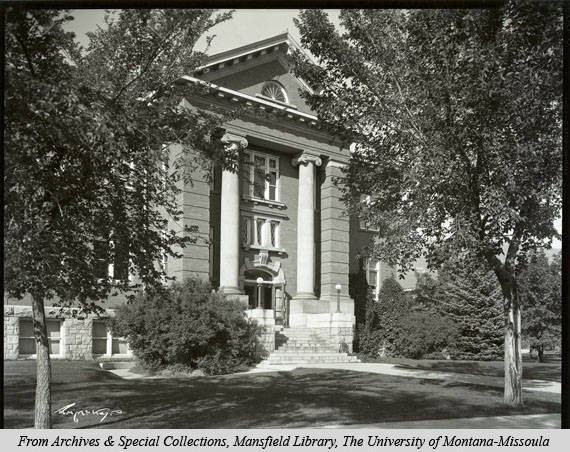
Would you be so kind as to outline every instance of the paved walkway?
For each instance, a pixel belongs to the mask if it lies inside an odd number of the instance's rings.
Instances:
[[[330,425],[325,425],[319,427],[321,428],[363,428],[386,429],[466,429],[555,429],[559,429],[561,425],[561,415],[558,413],[550,413],[548,414],[519,415],[447,419],[441,420],[429,420],[386,422],[370,424]]]
[[[497,387],[504,387],[504,377],[498,377],[447,372],[432,371],[404,368],[396,364],[380,363],[316,363],[314,364],[306,364],[274,365],[254,368],[245,373],[255,373],[273,371],[288,371],[298,368],[327,368],[348,370],[353,371],[375,373],[389,375],[424,379],[441,380],[469,384]],[[554,382],[543,380],[523,380],[523,389],[526,391],[539,391],[561,394],[561,384],[558,382]]]

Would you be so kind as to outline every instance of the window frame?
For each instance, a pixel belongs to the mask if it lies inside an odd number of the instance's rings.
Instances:
[[[122,270],[126,272],[126,278],[117,278],[115,269],[121,257],[116,246],[113,238],[109,237],[108,239],[100,238],[95,240],[93,244],[94,259],[93,274],[97,281],[101,281],[107,278],[111,279],[112,282],[133,282],[133,275],[131,271],[132,262],[128,245],[126,251],[126,255],[122,257],[126,257],[122,264],[127,266]],[[97,246],[101,247],[103,253],[105,253],[105,258],[97,257]],[[105,276],[97,270],[97,265],[105,266],[106,268]]]
[[[19,323],[18,328],[18,356],[22,357],[33,358],[37,358],[37,345],[35,341],[35,337],[33,334],[33,317],[19,317],[18,320]],[[64,323],[63,319],[51,318],[45,318],[47,328],[48,323],[59,322],[59,335],[57,339],[59,346],[59,353],[51,353],[53,340],[49,334],[49,328],[48,331],[48,341],[50,353],[50,358],[64,358]],[[34,353],[21,353],[20,344],[21,339],[33,340]],[[28,336],[22,337],[22,321],[27,321],[31,322],[32,336]]]
[[[266,215],[262,215],[251,213],[241,213],[241,238],[242,246],[247,248],[262,249],[281,251],[280,244],[281,220]],[[272,224],[275,225],[275,239],[272,244],[272,239],[271,228]],[[262,222],[261,230],[258,230],[258,222]]]
[[[243,153],[247,156],[247,193],[245,193],[246,197],[250,199],[271,203],[281,203],[280,165],[280,158],[274,155],[252,150],[247,150]],[[256,195],[255,179],[257,167],[255,161],[256,157],[265,159],[263,168],[264,172],[264,177],[263,198]],[[275,184],[271,184],[268,177],[271,173],[275,173]],[[275,187],[275,199],[271,199],[270,195],[271,191],[271,187]],[[275,168],[271,168],[271,161],[275,162]]]
[[[93,357],[124,357],[131,356],[131,352],[127,342],[125,338],[121,337],[114,337],[109,327],[104,319],[93,319],[91,329],[91,349]],[[93,343],[95,339],[102,340],[104,336],[94,336],[94,328],[96,323],[104,325],[106,333],[105,340],[105,354],[94,353],[93,348],[94,343]],[[126,353],[115,353],[113,352],[115,344],[119,344],[123,341],[126,345]]]
[[[369,258],[366,258],[365,263],[366,280],[369,287],[372,287],[373,292],[375,301],[379,301],[379,296],[381,281],[381,268],[380,270],[381,262],[378,260],[374,261]],[[370,284],[370,275],[371,271],[375,273],[375,284]],[[376,263],[372,266],[375,268],[371,268],[371,261]]]

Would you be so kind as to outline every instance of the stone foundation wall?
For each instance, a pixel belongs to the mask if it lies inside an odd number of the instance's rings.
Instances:
[[[15,359],[18,357],[19,341],[18,339],[19,335],[19,326],[18,319],[14,317],[10,317],[6,315],[6,309],[4,315],[4,359]]]
[[[92,319],[85,319],[83,320],[71,318],[64,321],[64,354],[65,358],[73,360],[88,360],[93,359],[92,350]]]
[[[262,309],[258,308],[256,309],[246,310],[246,314],[250,319],[255,320],[262,329],[262,332],[260,340],[267,352],[273,352],[275,349],[275,326],[274,311],[269,309]]]
[[[126,355],[98,355],[94,357],[92,353],[93,325],[93,319],[100,318],[95,316],[87,316],[83,318],[74,318],[68,313],[63,313],[59,307],[46,307],[46,319],[57,319],[61,321],[60,338],[60,354],[50,356],[55,359],[88,360],[96,358],[106,360],[115,358],[122,359],[133,357],[130,352]],[[4,359],[25,359],[34,357],[29,355],[21,355],[19,349],[20,323],[21,319],[32,319],[32,306],[24,306],[4,305]],[[114,315],[114,310],[109,309],[106,313],[108,318]],[[109,335],[109,340],[113,339]]]

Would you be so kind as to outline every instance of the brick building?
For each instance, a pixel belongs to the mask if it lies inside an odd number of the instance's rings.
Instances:
[[[301,98],[298,90],[310,90],[308,86],[290,73],[290,52],[299,46],[285,33],[271,38],[212,56],[191,75],[178,80],[180,84],[208,84],[207,93],[185,99],[187,105],[199,108],[246,106],[252,111],[228,123],[221,141],[227,152],[242,152],[246,162],[238,173],[213,168],[213,182],[197,171],[191,183],[183,187],[178,199],[184,212],[183,223],[188,226],[197,226],[201,240],[181,250],[184,258],[165,262],[169,274],[180,280],[194,275],[209,280],[220,290],[247,303],[249,315],[265,327],[264,340],[274,362],[295,361],[299,349],[330,360],[349,360],[344,351],[351,350],[355,323],[354,301],[349,295],[349,275],[364,266],[371,286],[378,290],[382,280],[393,273],[387,265],[366,260],[365,249],[371,234],[357,218],[349,218],[345,213],[339,189],[332,181],[348,161],[349,150],[341,147],[340,142],[317,127],[318,120]],[[72,359],[107,359],[131,356],[124,340],[112,337],[101,318],[61,318],[58,309],[47,307],[48,327],[53,357]],[[30,300],[4,299],[4,358],[34,357]],[[111,297],[105,305],[109,315],[124,300],[120,297]],[[414,280],[403,283],[412,288]]]

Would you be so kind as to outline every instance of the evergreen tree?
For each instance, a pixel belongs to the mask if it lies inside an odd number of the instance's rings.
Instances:
[[[501,291],[493,273],[473,261],[455,259],[443,265],[436,279],[427,274],[420,277],[417,284],[418,296],[418,302],[431,305],[440,314],[449,318],[456,324],[458,331],[457,341],[451,347],[454,357],[460,359],[491,360],[499,358],[503,352],[503,337],[504,333],[502,316],[503,312]]]
[[[391,355],[396,354],[393,345],[398,335],[398,322],[401,316],[407,314],[411,307],[411,303],[400,285],[393,276],[383,281],[378,297],[377,303],[371,293],[367,298],[365,323],[361,328],[360,340],[361,352],[373,356],[383,355],[385,353]]]

